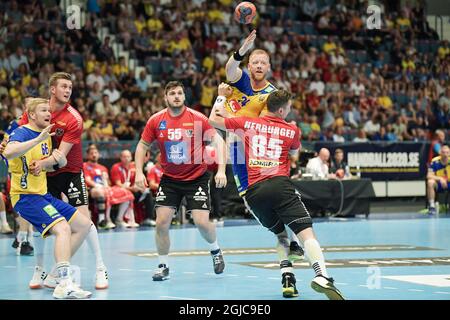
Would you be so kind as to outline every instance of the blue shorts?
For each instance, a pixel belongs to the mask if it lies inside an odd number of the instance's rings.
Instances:
[[[48,236],[47,232],[56,224],[64,219],[69,222],[73,217],[77,209],[70,205],[58,199],[55,198],[48,193],[44,195],[23,194],[19,196],[19,200],[14,204],[14,210],[22,217],[33,225],[41,234],[44,238]]]
[[[447,189],[444,189],[439,181],[438,183],[437,181],[436,186],[436,191],[439,192],[445,192],[446,190],[450,190],[450,181],[448,181],[447,184]]]
[[[233,142],[230,149],[230,155],[232,163],[232,168],[235,181],[238,191],[239,195],[242,196],[245,194],[248,188],[248,173],[246,164],[245,159],[245,154],[244,147],[243,143],[239,141],[240,142]]]

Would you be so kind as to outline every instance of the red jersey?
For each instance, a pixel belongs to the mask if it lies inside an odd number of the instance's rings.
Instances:
[[[290,167],[289,154],[289,150],[296,150],[300,148],[300,131],[298,127],[279,118],[267,115],[259,118],[238,117],[225,119],[225,125],[228,130],[234,129],[236,134],[245,142],[245,156],[248,179],[248,185],[250,186],[258,182],[278,176],[289,176]]]
[[[164,174],[170,178],[185,181],[193,180],[203,175],[207,169],[207,165],[203,162],[204,146],[204,136],[212,137],[216,130],[209,125],[207,116],[187,107],[181,114],[175,117],[171,116],[166,108],[155,114],[149,119],[140,139],[149,145],[152,141],[157,140],[161,153],[161,164]]]
[[[53,148],[57,149],[62,141],[73,144],[72,148],[67,155],[67,165],[54,172],[46,173],[50,176],[65,172],[79,173],[83,168],[82,147],[81,136],[83,132],[83,121],[81,116],[77,110],[69,104],[66,104],[62,110],[58,111],[52,112],[51,117],[51,124],[55,124],[52,129],[52,132],[56,132],[52,139]],[[19,125],[28,124],[28,118],[27,113],[24,113]]]
[[[127,168],[123,166],[122,162],[121,162],[114,164],[111,169],[111,172],[110,177],[113,185],[116,185],[116,182],[119,181],[123,184],[126,182],[130,182],[130,186],[133,186],[135,181],[135,177],[136,171],[134,162],[130,162],[128,170]]]
[[[148,171],[147,176],[147,180],[149,181],[154,180],[159,186],[163,173],[163,171],[161,167],[157,165],[155,165]],[[151,189],[155,195],[157,188],[155,189]]]
[[[84,164],[83,162],[83,168],[84,176],[86,177],[90,177],[95,183],[100,184],[105,186],[109,186],[108,185],[107,181],[104,181],[103,176],[105,172],[107,176],[108,175],[108,171],[106,167],[100,164],[96,163],[89,162],[85,162]]]

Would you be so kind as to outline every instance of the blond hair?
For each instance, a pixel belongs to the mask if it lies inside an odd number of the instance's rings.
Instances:
[[[34,112],[35,112],[38,105],[44,104],[48,104],[49,102],[49,100],[42,98],[27,98],[26,101],[26,105],[25,103],[27,113]]]
[[[266,55],[268,58],[270,62],[270,57],[267,51],[266,51],[262,49],[256,49],[252,51],[249,57],[249,61],[250,61],[253,55],[262,54]]]
[[[57,84],[57,81],[61,79],[63,80],[67,80],[72,81],[72,78],[70,74],[65,72],[57,72],[52,74],[49,80],[49,87],[58,85]]]

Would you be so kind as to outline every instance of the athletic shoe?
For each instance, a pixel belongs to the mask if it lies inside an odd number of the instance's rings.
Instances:
[[[134,222],[130,222],[128,223],[130,228],[139,228],[140,226],[138,223]]]
[[[108,275],[106,267],[102,266],[104,267],[97,268],[96,273],[96,281],[95,288],[98,290],[107,289],[109,286]]]
[[[116,221],[116,225],[121,228],[129,228],[130,226],[127,222],[123,221]]]
[[[58,284],[53,293],[53,297],[57,299],[84,299],[89,298],[92,294],[91,292],[87,291],[85,291],[80,288],[74,283],[71,281],[67,282],[69,283],[63,284]]]
[[[105,221],[107,220],[101,220],[98,224],[98,228],[101,229],[106,229],[107,222]]]
[[[435,207],[429,207],[428,211],[428,215],[436,215],[437,213],[437,211]]]
[[[107,230],[116,228],[116,226],[112,221],[108,221],[106,224],[105,229]]]
[[[42,267],[38,266],[35,266],[35,268],[33,276],[29,283],[29,288],[32,289],[39,289],[44,287],[44,281],[47,276],[47,274]]]
[[[220,274],[223,273],[225,266],[225,264],[223,256],[222,251],[219,249],[218,253],[215,254],[211,253],[213,262],[214,271],[216,274]]]
[[[150,226],[152,227],[156,226],[156,221],[151,219],[145,219],[142,223],[143,226]]]
[[[13,232],[9,225],[7,223],[0,225],[0,233],[3,234],[12,234]]]
[[[292,241],[290,244],[288,259],[292,264],[294,261],[303,260],[304,258],[304,251],[296,241]]]
[[[45,278],[43,283],[45,287],[49,288],[53,288],[53,289],[57,287],[58,283],[58,281],[57,277],[56,277],[50,273],[49,273],[46,278]]]
[[[20,244],[20,255],[30,256],[34,255],[34,249],[30,244],[28,241],[25,241]]]
[[[167,280],[170,278],[169,273],[169,268],[164,264],[159,264],[157,269],[152,277],[153,281],[162,281]]]
[[[17,249],[18,248],[20,244],[17,240],[16,238],[15,238],[12,244],[12,248]]]
[[[317,292],[325,294],[330,300],[344,300],[344,298],[341,292],[334,286],[334,282],[333,278],[328,278],[321,275],[319,275],[314,278],[311,283],[311,287]]]
[[[283,297],[288,298],[298,297],[299,296],[298,292],[296,288],[296,279],[294,274],[290,272],[284,272],[282,275],[282,291]]]

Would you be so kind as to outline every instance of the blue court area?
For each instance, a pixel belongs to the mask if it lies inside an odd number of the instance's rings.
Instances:
[[[219,242],[224,252],[226,263],[225,272],[221,275],[214,274],[207,245],[195,228],[189,227],[171,229],[172,253],[170,261],[171,279],[163,282],[153,282],[150,275],[157,266],[155,251],[154,229],[131,230],[100,232],[100,238],[105,262],[109,270],[110,288],[102,291],[94,290],[94,259],[85,243],[72,261],[80,267],[82,288],[95,292],[92,299],[157,300],[183,299],[190,300],[229,300],[282,300],[280,277],[274,245],[275,241],[273,235],[252,221],[247,222],[227,220],[224,227],[218,227]],[[314,226],[328,263],[328,271],[347,299],[405,299],[450,300],[450,218],[413,217],[408,219],[378,219],[375,214],[367,220],[358,218],[317,221]],[[51,289],[30,290],[27,285],[33,273],[34,257],[16,256],[11,246],[12,238],[4,236],[0,238],[0,299],[52,299]],[[327,298],[313,291],[309,285],[314,273],[304,261],[294,264],[300,296],[292,300],[324,300]],[[53,240],[49,238],[46,249],[48,256],[46,262],[49,270],[51,263]]]

